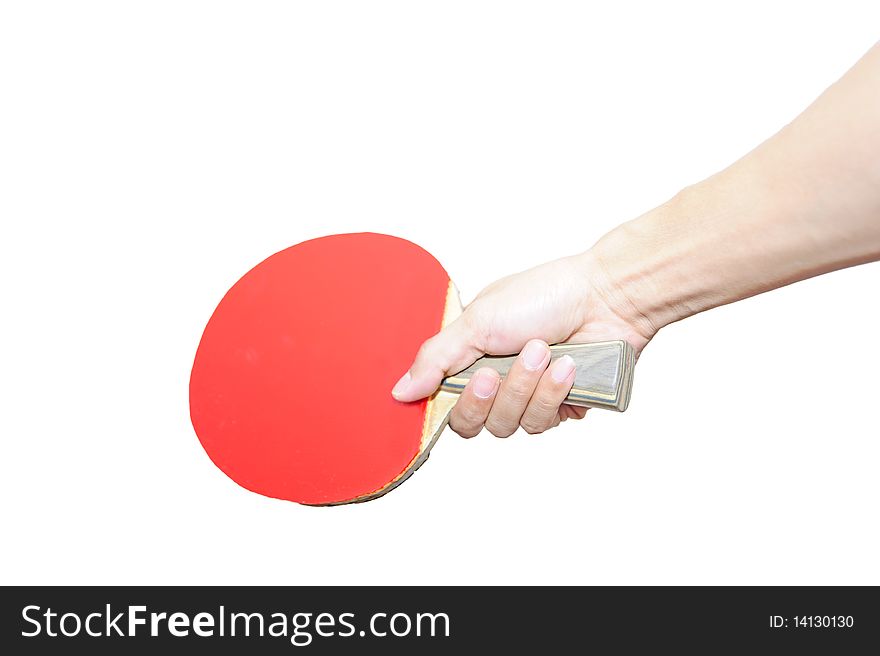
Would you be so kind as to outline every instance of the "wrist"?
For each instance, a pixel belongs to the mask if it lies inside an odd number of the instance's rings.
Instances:
[[[635,219],[622,224],[605,235],[583,255],[588,264],[594,286],[609,307],[625,321],[649,338],[663,327],[693,313],[676,292],[682,287],[670,281],[670,276],[686,276],[686,264],[681,256],[687,236],[679,233],[672,219],[676,214],[676,207],[688,202],[682,197],[690,192],[685,190],[666,203]]]
[[[742,162],[695,185],[685,188],[664,204],[633,220],[619,226],[600,239],[588,252],[604,275],[604,288],[618,310],[629,313],[628,320],[655,332],[667,325],[708,309],[743,298],[776,286],[778,275],[774,267],[782,253],[779,244],[785,242],[784,229],[772,220],[780,214],[778,205],[781,193],[768,194],[766,179],[754,163]]]
[[[652,339],[661,326],[654,317],[648,315],[642,310],[635,286],[621,278],[619,263],[608,265],[608,258],[612,256],[609,239],[600,248],[599,244],[577,256],[587,288],[585,293],[586,305],[585,319],[592,323],[598,322],[603,325],[617,325],[620,332],[628,335],[627,340],[639,350]]]

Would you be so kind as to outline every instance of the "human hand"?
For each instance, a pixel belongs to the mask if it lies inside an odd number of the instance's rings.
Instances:
[[[880,165],[880,96],[876,92],[880,78],[880,47],[878,43],[842,78],[785,128],[729,167],[699,183],[685,188],[664,204],[610,231],[586,253],[554,261],[498,281],[483,290],[458,319],[423,344],[412,366],[391,392],[399,401],[414,401],[432,394],[444,377],[466,368],[484,354],[504,355],[522,352],[504,382],[493,369],[481,368],[469,381],[450,416],[451,428],[466,438],[477,434],[484,425],[496,436],[509,436],[520,426],[532,433],[541,432],[569,417],[583,417],[584,410],[562,404],[575,378],[571,358],[561,357],[550,366],[548,343],[579,343],[623,339],[638,353],[661,327],[703,311],[834,270],[880,260]]]
[[[462,437],[473,437],[485,427],[495,436],[508,437],[521,425],[528,433],[540,433],[569,418],[583,418],[587,409],[563,404],[575,379],[574,362],[570,356],[564,356],[550,364],[549,343],[582,343],[623,339],[631,344],[638,354],[656,331],[610,283],[597,259],[589,252],[560,259],[502,279],[488,286],[464,310],[461,316],[423,344],[410,369],[397,384],[392,393],[399,401],[414,401],[432,394],[445,377],[466,368],[484,354],[503,355],[521,352],[504,381],[490,368],[479,369],[466,386],[450,415],[449,426]]]

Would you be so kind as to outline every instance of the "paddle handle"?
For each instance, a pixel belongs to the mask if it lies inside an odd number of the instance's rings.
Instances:
[[[562,344],[551,346],[551,361],[568,354],[574,360],[576,368],[574,384],[564,403],[572,405],[607,409],[624,412],[628,405],[632,386],[635,355],[633,348],[623,340],[582,344]],[[484,356],[462,371],[445,379],[440,386],[443,391],[460,393],[468,381],[479,368],[489,367],[496,370],[504,378],[517,356]]]

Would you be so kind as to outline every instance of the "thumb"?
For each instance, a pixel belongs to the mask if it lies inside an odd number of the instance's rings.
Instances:
[[[484,353],[476,347],[473,332],[462,315],[434,336],[424,342],[420,348],[414,361],[408,372],[404,374],[392,390],[393,397],[399,401],[408,402],[415,401],[430,395],[437,389],[444,378],[467,367]]]

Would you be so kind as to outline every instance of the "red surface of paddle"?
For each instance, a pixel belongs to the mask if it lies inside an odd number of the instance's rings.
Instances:
[[[411,362],[420,344],[440,329],[450,279],[441,266],[428,252],[405,240],[383,235],[364,233],[331,236],[304,242],[275,254],[252,269],[229,290],[210,319],[197,350],[190,383],[190,407],[193,426],[210,459],[239,485],[264,495],[313,505],[351,500],[384,487],[404,471],[418,452],[427,402],[399,403],[390,396],[391,388]]]

